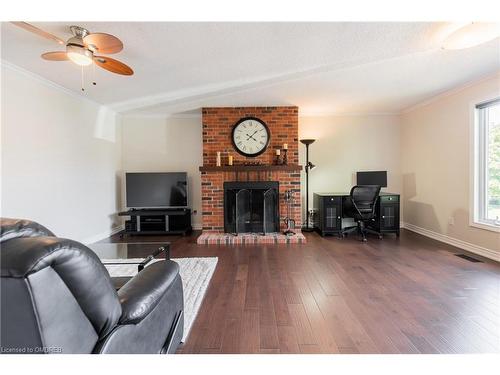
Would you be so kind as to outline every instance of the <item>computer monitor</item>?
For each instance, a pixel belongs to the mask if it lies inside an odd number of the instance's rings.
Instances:
[[[387,187],[387,171],[363,171],[361,172],[357,172],[357,185],[378,185],[382,187]]]

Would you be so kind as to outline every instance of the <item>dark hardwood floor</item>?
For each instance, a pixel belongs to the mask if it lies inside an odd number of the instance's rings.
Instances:
[[[306,234],[308,243],[304,245],[214,246],[196,246],[196,234],[186,237],[130,237],[126,241],[157,240],[168,240],[172,242],[172,257],[216,256],[220,259],[201,308],[187,341],[179,349],[179,353],[483,353],[500,352],[500,265],[494,262],[474,263],[455,256],[460,250],[403,229],[400,239],[387,235],[382,241],[370,236],[368,243],[361,243],[353,237],[342,240],[332,237],[323,238],[314,233]],[[109,241],[121,241],[117,235]]]

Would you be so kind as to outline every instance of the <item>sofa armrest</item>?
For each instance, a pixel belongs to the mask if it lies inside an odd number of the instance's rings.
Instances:
[[[149,314],[158,304],[179,273],[179,268],[178,264],[172,261],[160,261],[152,264],[140,272],[123,286],[118,292],[119,299],[122,307],[122,314],[118,324],[137,324]]]

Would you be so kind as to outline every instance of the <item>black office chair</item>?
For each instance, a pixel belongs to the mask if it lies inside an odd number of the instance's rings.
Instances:
[[[357,231],[362,238],[362,241],[367,241],[366,233],[370,233],[377,234],[379,238],[382,238],[382,234],[372,229],[367,227],[367,223],[375,219],[375,213],[376,203],[380,192],[381,186],[375,185],[357,185],[352,188],[349,197],[347,197],[343,205],[343,215],[346,217],[352,217],[356,222],[357,226],[348,227],[342,230],[342,235],[343,237],[352,232]]]

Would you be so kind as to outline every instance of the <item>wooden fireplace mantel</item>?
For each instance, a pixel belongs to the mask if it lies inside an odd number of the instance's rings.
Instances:
[[[247,165],[219,166],[221,167],[213,166],[200,166],[199,168],[200,172],[250,172],[255,171],[262,172],[271,171],[286,171],[290,172],[302,170],[302,166],[297,164],[288,164],[286,165]]]

